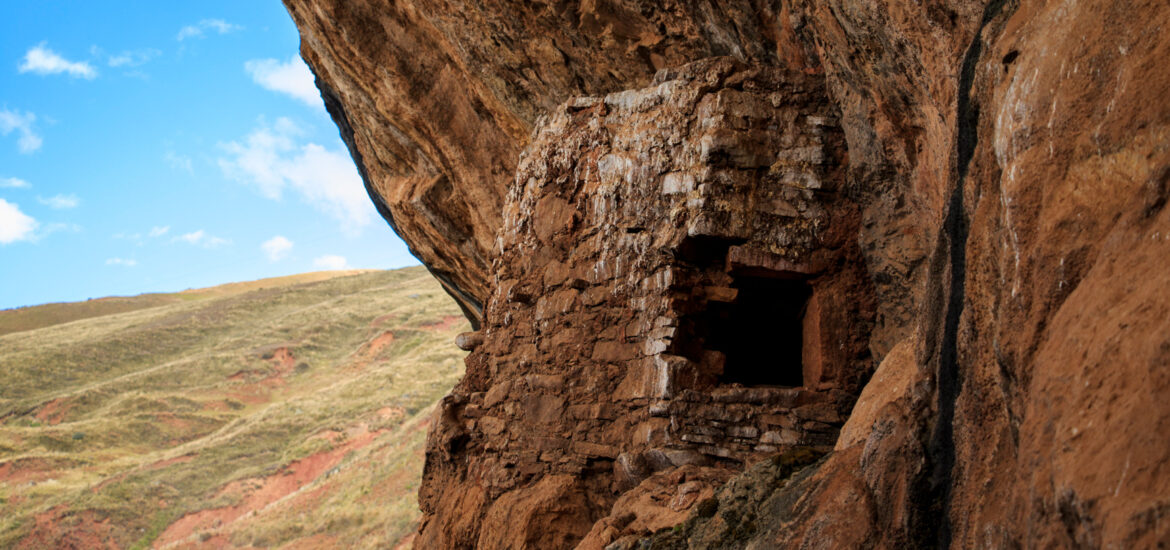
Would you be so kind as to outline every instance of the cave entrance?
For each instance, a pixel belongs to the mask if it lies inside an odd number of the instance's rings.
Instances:
[[[720,384],[741,384],[745,386],[774,386],[799,387],[805,385],[803,360],[805,315],[812,290],[806,279],[737,276],[732,285],[738,292],[734,301],[723,303],[710,303],[706,348],[723,353],[725,357],[722,375],[717,379]]]

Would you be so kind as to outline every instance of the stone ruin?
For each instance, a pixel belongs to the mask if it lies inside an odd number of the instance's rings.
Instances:
[[[465,378],[446,401],[428,456],[426,478],[449,478],[424,485],[423,506],[439,506],[425,487],[462,487],[492,503],[510,490],[550,478],[575,487],[560,494],[588,495],[565,505],[586,518],[605,514],[614,497],[657,471],[689,464],[741,467],[765,456],[796,446],[830,447],[873,366],[867,342],[875,306],[854,240],[859,217],[842,184],[848,160],[836,110],[827,99],[822,76],[771,68],[742,66],[730,58],[718,58],[660,72],[648,88],[570,100],[538,123],[507,198],[482,330],[462,340],[473,349]]]
[[[461,305],[477,330],[460,339],[470,353],[466,377],[439,409],[429,435],[417,548],[782,548],[815,545],[838,548],[1155,546],[1167,540],[1170,448],[1154,427],[1170,425],[1169,292],[1170,78],[1161,61],[1170,56],[1170,3],[980,1],[928,2],[607,1],[603,2],[284,0],[302,35],[302,51],[378,210]],[[824,448],[840,425],[839,438],[825,458],[801,444]]]

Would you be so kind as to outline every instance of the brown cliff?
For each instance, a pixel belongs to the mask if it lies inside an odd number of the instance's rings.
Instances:
[[[381,211],[477,323],[466,377],[448,399],[432,437],[421,495],[426,516],[418,547],[627,547],[639,536],[683,522],[646,543],[662,547],[1151,546],[1168,542],[1170,431],[1170,215],[1164,208],[1170,177],[1167,26],[1170,8],[1161,2],[806,2],[494,2],[285,0],[304,37],[302,51]]]

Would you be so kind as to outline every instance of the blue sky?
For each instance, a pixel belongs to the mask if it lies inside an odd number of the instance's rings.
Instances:
[[[169,291],[330,268],[390,268],[418,263],[375,211],[298,54],[299,39],[295,27],[279,0],[207,1],[193,2],[62,1],[4,2],[0,10],[0,308],[146,292]]]

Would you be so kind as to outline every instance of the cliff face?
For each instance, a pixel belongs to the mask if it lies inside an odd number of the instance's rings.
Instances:
[[[686,519],[686,525],[645,542],[661,547],[881,546],[1149,546],[1170,541],[1168,529],[1170,399],[1170,214],[1164,208],[1170,182],[1170,74],[1163,70],[1170,7],[1158,2],[955,1],[523,2],[285,0],[303,36],[302,50],[380,209],[481,329],[463,342],[476,348],[430,439],[419,547],[617,548]]]
[[[364,174],[372,198],[384,215],[477,323],[490,289],[490,269],[496,232],[500,228],[503,201],[518,159],[537,118],[571,96],[617,91],[647,83],[657,70],[712,56],[732,55],[774,65],[783,57],[801,60],[803,53],[777,9],[742,0],[711,5],[679,1],[618,4],[607,2],[534,2],[505,0],[472,3],[369,0],[338,2],[292,0],[284,2],[302,34],[302,54],[317,75],[320,88]]]

